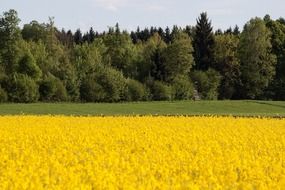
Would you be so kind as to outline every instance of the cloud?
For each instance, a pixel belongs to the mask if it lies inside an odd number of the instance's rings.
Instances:
[[[149,1],[151,0],[91,0],[95,6],[99,6],[107,10],[112,11],[117,11],[121,8],[130,7],[137,8],[137,10],[156,11],[162,11],[166,10],[166,6],[162,5],[160,1],[155,0]]]
[[[128,0],[92,0],[95,1],[96,5],[98,5],[108,10],[112,11],[116,11],[121,7],[125,6],[128,2]]]

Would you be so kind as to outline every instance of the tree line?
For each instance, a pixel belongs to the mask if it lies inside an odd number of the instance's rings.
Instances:
[[[84,34],[79,29],[74,32],[61,30],[55,27],[53,18],[49,18],[49,23],[40,23],[34,20],[20,28],[19,24],[20,20],[15,10],[10,10],[0,15],[0,102],[22,102],[27,103],[40,101],[49,102],[65,101],[80,102],[103,102],[169,100],[190,100],[198,97],[205,100],[226,99],[250,99],[285,100],[285,22],[283,18],[272,20],[268,14],[263,18],[253,18],[245,24],[241,32],[238,27],[214,31],[206,12],[201,13],[195,26],[187,26],[183,28],[176,26],[164,29],[155,27],[140,29],[131,32],[121,31],[118,24],[104,32],[97,32],[92,28]]]

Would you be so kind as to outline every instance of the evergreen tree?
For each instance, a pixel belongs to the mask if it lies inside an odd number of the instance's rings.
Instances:
[[[115,28],[115,32],[117,35],[121,34],[120,28],[118,23],[116,23]]]
[[[160,35],[162,39],[165,39],[165,35],[164,31],[160,26],[157,31],[154,32],[156,32]]]
[[[196,69],[201,70],[206,70],[210,67],[211,67],[213,60],[213,58],[214,36],[212,30],[211,22],[209,20],[207,16],[207,13],[203,12],[205,13],[201,13],[200,17],[197,20],[197,24],[195,29],[194,44],[194,52],[195,50],[194,56],[196,65]]]
[[[221,29],[219,29],[215,31],[215,35],[222,35],[223,33]]]
[[[167,25],[165,32],[165,38],[164,40],[168,45],[171,41],[171,33],[169,28]]]
[[[145,41],[146,41],[151,37],[150,32],[148,28],[145,28],[143,32],[142,30],[142,40]]]
[[[91,27],[89,31],[89,41],[90,43],[94,42],[96,34],[95,33],[92,27]]]
[[[172,29],[171,33],[170,37],[171,35],[171,42],[173,42],[175,37],[179,32],[180,34],[180,30],[181,31],[177,25],[174,25]]]
[[[233,34],[233,31],[231,27],[227,29],[224,33],[225,34]]]
[[[150,77],[156,80],[165,80],[165,75],[166,77],[165,70],[165,66],[162,54],[167,46],[161,37],[158,33],[155,33],[146,43],[143,52],[143,60],[142,62],[139,66],[138,64],[139,78],[142,82],[143,81],[148,77]]]
[[[66,34],[66,44],[69,48],[73,46],[74,41],[73,36],[73,34],[71,30],[68,30]]]
[[[74,41],[76,44],[80,44],[84,41],[83,40],[82,34],[80,29],[77,29],[75,33],[74,34]]]
[[[130,35],[133,43],[135,44],[138,43],[138,37],[136,33],[132,31]]]
[[[193,38],[194,34],[194,32],[195,28],[191,26],[187,25],[184,30],[185,34],[186,32],[190,38]]]
[[[233,31],[234,36],[235,35],[239,35],[240,33],[239,27],[236,25]]]
[[[282,17],[280,17],[277,21],[282,24],[285,25],[285,19]]]

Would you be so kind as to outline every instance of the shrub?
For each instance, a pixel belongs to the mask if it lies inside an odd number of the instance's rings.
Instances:
[[[81,98],[83,101],[90,102],[97,102],[104,101],[106,98],[106,93],[104,89],[100,84],[96,83],[96,78],[93,74],[93,76],[86,78],[82,83],[80,88],[80,92]]]
[[[117,102],[124,99],[124,95],[126,94],[127,89],[127,85],[126,80],[121,72],[118,71],[112,68],[105,68],[105,72],[103,72],[98,79],[98,83],[104,88],[107,94],[106,99],[105,101],[110,102]]]
[[[41,81],[39,86],[40,100],[43,101],[67,101],[68,99],[67,91],[65,87],[61,81],[57,78],[53,76],[48,76],[43,80]]]
[[[126,100],[131,101],[137,101],[146,100],[148,96],[147,90],[145,86],[141,83],[137,81],[132,79],[128,79],[127,82],[127,96]]]
[[[34,80],[28,76],[23,74],[16,74],[11,77],[8,80],[6,84],[6,89],[8,93],[8,99],[13,102],[26,103],[36,102],[38,100],[39,96],[38,86]]]
[[[38,80],[41,76],[42,73],[40,69],[36,63],[35,59],[33,57],[30,53],[26,53],[22,59],[19,62],[18,72],[24,74],[25,74],[34,79],[34,80]]]
[[[154,81],[150,88],[151,88],[152,98],[154,100],[158,100],[156,101],[163,100],[171,100],[172,98],[172,91],[171,87],[164,83],[160,81]]]
[[[175,100],[188,100],[193,98],[193,93],[194,89],[193,85],[191,81],[188,77],[184,76],[178,76],[176,77],[175,77],[172,83],[173,96]]]
[[[55,80],[53,78],[49,77],[47,78],[46,78],[40,82],[39,88],[40,98],[41,101],[52,101],[56,91],[56,87]]]
[[[8,97],[6,91],[2,88],[0,86],[0,103],[6,102],[8,99]]]
[[[67,91],[62,81],[57,78],[55,80],[56,89],[53,100],[56,101],[68,101],[68,96]]]
[[[210,69],[205,72],[203,71],[194,71],[191,76],[192,80],[196,86],[197,89],[202,99],[210,100],[214,100],[218,98],[218,89],[220,84],[221,78],[220,74],[216,71],[212,69]]]
[[[81,98],[83,101],[92,102],[115,102],[119,101],[124,100],[127,92],[127,85],[126,80],[121,72],[118,71],[114,69],[107,67],[106,68],[102,68],[94,73],[90,74],[85,78],[81,84],[80,89]]]

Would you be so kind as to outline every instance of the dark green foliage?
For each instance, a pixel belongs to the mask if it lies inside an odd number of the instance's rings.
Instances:
[[[56,101],[68,101],[69,99],[67,91],[63,83],[63,82],[58,79],[55,79],[55,83],[56,89],[53,100]]]
[[[240,63],[238,57],[238,52],[239,38],[232,34],[228,34],[226,35],[219,35],[215,37],[214,61],[214,63],[213,67],[220,73],[222,77],[221,84],[219,91],[219,98],[222,99],[230,99],[232,98],[238,93],[236,88],[240,83]]]
[[[266,17],[264,18],[266,26],[270,31],[271,38],[272,52],[277,56],[276,75],[277,79],[283,78],[284,80],[285,78],[285,71],[284,73],[285,65],[285,53],[284,55],[285,49],[285,25],[281,24],[280,22],[271,20],[269,16],[267,15],[268,16],[266,20]]]
[[[233,34],[237,36],[240,34],[240,31],[238,26],[236,25],[233,31]]]
[[[41,24],[36,21],[33,21],[29,24],[25,24],[23,28],[21,33],[24,40],[30,41],[28,40],[36,41],[36,42],[40,40],[43,41],[45,41],[46,40],[47,32],[44,24]]]
[[[104,75],[103,71],[104,69],[100,67],[101,68],[96,68],[99,70],[96,70],[97,72],[87,74],[83,79],[81,83],[80,90],[80,97],[82,101],[89,102],[101,102],[106,101],[107,94],[104,88],[99,82],[99,75],[102,74]]]
[[[150,76],[156,80],[165,80],[166,76],[165,69],[165,63],[163,55],[164,51],[167,46],[160,36],[156,32],[146,43],[143,52],[143,60],[141,64],[137,66],[139,71],[141,82],[145,79]]]
[[[201,70],[207,70],[210,66],[211,68],[213,60],[214,40],[214,36],[212,30],[211,22],[209,20],[207,16],[207,13],[201,13],[200,17],[197,20],[197,24],[195,30],[194,41],[194,45],[193,45],[195,52],[194,56],[196,64],[196,69]]]
[[[40,82],[39,88],[40,98],[41,101],[52,101],[50,102],[59,101],[66,101],[68,100],[68,96],[67,91],[62,82],[58,79],[53,76],[49,76],[44,79],[44,80]]]
[[[8,76],[6,75],[4,68],[2,65],[0,61],[0,86],[4,79]],[[0,60],[1,61],[1,60]]]
[[[106,102],[115,102],[119,101],[123,99],[127,89],[126,86],[126,80],[121,72],[118,71],[112,68],[105,68],[102,73],[99,74],[97,80],[100,85],[103,86],[105,91],[107,95],[105,99]]]
[[[93,73],[87,76],[83,81],[80,88],[81,99],[84,101],[91,102],[117,102],[123,100],[124,100],[126,94],[127,88],[126,80],[122,74],[114,69],[106,67],[100,69],[99,72]]]
[[[212,69],[210,69],[206,71],[194,71],[191,75],[192,80],[196,87],[201,98],[205,100],[216,100],[218,97],[218,90],[220,83],[221,77],[219,74],[219,73]]]
[[[91,78],[86,78],[82,83],[80,89],[81,100],[87,102],[101,102],[105,101],[107,95],[104,88],[93,79],[93,77],[89,77]]]
[[[82,38],[82,41],[85,42],[90,43],[94,42],[95,38],[95,34],[96,35],[92,27],[91,27],[89,31],[90,32],[88,32],[85,34],[84,35]]]
[[[279,20],[275,21],[271,20],[270,16],[268,15],[264,17],[264,20],[268,29],[270,30],[271,34],[272,53],[276,55],[277,61],[276,67],[275,68],[276,74],[273,81],[269,85],[267,90],[271,89],[270,90],[270,93],[274,95],[270,98],[281,100],[285,99],[284,91],[285,93],[285,40],[285,25],[280,22]]]
[[[283,18],[272,20],[268,14],[262,19],[256,18],[249,21],[241,32],[237,26],[224,31],[218,30],[214,35],[211,23],[205,12],[198,17],[196,26],[187,26],[183,28],[175,25],[171,28],[151,27],[137,30],[130,33],[121,29],[118,24],[101,33],[94,31],[92,27],[83,35],[79,28],[74,34],[64,29],[58,30],[54,24],[54,18],[49,18],[49,23],[39,23],[35,20],[25,25],[20,30],[18,14],[14,9],[0,15],[0,101],[6,101],[6,94],[10,102],[34,102],[38,100],[50,102],[57,101],[111,102],[155,100],[182,100],[193,99],[193,94],[197,94],[196,89],[202,99],[239,99],[243,98],[285,100],[285,23]]]
[[[38,86],[34,80],[28,76],[23,74],[15,74],[9,78],[4,86],[8,94],[8,97],[9,101],[21,103],[28,103],[35,102],[38,100],[39,96]]]
[[[186,76],[180,75],[179,75],[175,77],[171,84],[172,85],[173,97],[174,100],[189,100],[193,98],[194,87],[191,80]]]
[[[149,84],[150,89],[152,94],[152,99],[156,101],[165,100],[172,100],[172,91],[171,86],[167,85],[167,84],[160,81],[153,81],[153,82]]]
[[[165,38],[164,40],[168,45],[171,41],[171,35],[169,27],[167,27],[165,31]]]
[[[18,68],[18,72],[24,74],[25,74],[31,77],[32,79],[37,80],[41,77],[41,73],[42,74],[40,69],[36,63],[34,58],[33,57],[30,53],[26,53],[21,59],[19,62]]]
[[[73,39],[76,44],[82,44],[83,40],[83,37],[80,29],[77,29],[75,33],[74,34],[74,39]]]
[[[132,79],[128,79],[127,82],[127,100],[130,101],[138,101],[147,100],[148,98],[148,92],[146,86],[141,83],[137,81]]]
[[[269,98],[274,99],[283,100],[284,102],[285,98],[285,80],[283,79],[278,79],[280,80],[275,79],[270,85],[268,90],[269,90],[271,94],[270,93]]]
[[[53,77],[50,77],[46,78],[42,81],[41,81],[39,86],[40,100],[43,101],[53,101],[55,95],[56,89],[55,79]]]
[[[2,89],[0,85],[0,103],[7,102],[8,98],[7,93],[3,88]]]

